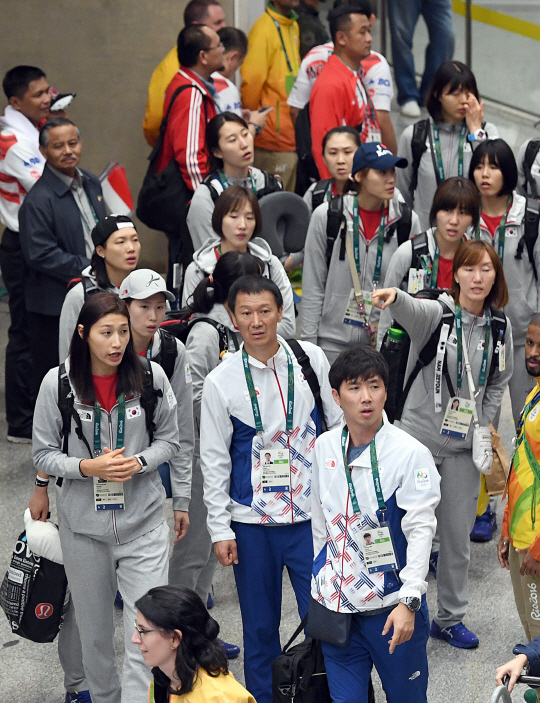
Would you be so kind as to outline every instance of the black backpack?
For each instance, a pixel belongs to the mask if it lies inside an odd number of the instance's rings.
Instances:
[[[405,379],[411,344],[410,338],[403,327],[393,320],[390,326],[404,331],[398,354],[388,345],[388,330],[385,334],[381,347],[381,352],[389,367],[389,380],[385,410],[390,421],[400,420],[406,400],[414,382],[421,371],[435,359],[441,331],[443,325],[447,324],[452,332],[455,318],[454,312],[443,302],[438,299],[444,291],[440,289],[425,289],[412,296],[413,297],[438,301],[443,311],[442,317],[437,327],[420,352],[416,364],[405,383]],[[507,319],[502,311],[492,308],[491,328],[493,337],[493,351],[488,378],[488,382],[498,367],[500,347],[503,342],[507,325]],[[447,358],[445,353],[442,372],[451,398],[456,394],[448,371]]]
[[[280,177],[268,172],[263,171],[265,182],[264,187],[256,192],[257,200],[269,194],[283,190],[283,183]],[[215,172],[214,173],[207,175],[202,182],[209,190],[214,204],[223,191],[219,192],[212,183],[217,180],[221,184]]]
[[[298,156],[299,166],[303,176],[307,180],[317,181],[321,178],[312,153],[311,126],[309,110],[310,106],[309,101],[299,112],[295,124],[296,151]]]
[[[225,325],[209,317],[203,317],[191,318],[190,314],[183,310],[168,313],[161,325],[160,332],[166,331],[168,335],[180,340],[185,345],[189,335],[193,327],[200,322],[205,322],[213,326],[218,331],[220,358],[229,348],[229,336]]]
[[[531,172],[532,167],[540,149],[540,138],[536,138],[530,140],[526,148],[523,163],[523,167],[525,175],[525,181],[523,185],[525,192],[530,192],[532,197],[538,200],[540,196],[539,197],[536,181]]]
[[[58,407],[60,411],[62,420],[62,452],[67,455],[68,451],[69,435],[71,431],[71,419],[75,421],[75,432],[79,440],[83,442],[89,453],[90,458],[93,458],[93,453],[83,432],[82,423],[79,414],[74,408],[74,396],[64,362],[58,368]],[[145,420],[150,442],[152,443],[156,427],[154,421],[154,413],[157,402],[157,398],[162,396],[162,391],[154,388],[153,381],[153,375],[151,365],[145,357],[138,357],[143,367],[143,390],[140,401],[145,414]],[[58,477],[56,481],[57,485],[61,486],[64,478]]]
[[[206,119],[208,122],[206,103],[203,92],[196,84],[187,84],[179,87],[173,94],[168,110],[162,121],[157,142],[148,158],[149,164],[138,198],[136,213],[138,218],[150,228],[166,232],[184,232],[189,235],[185,226],[186,216],[186,208],[192,196],[192,192],[188,188],[183,178],[179,165],[173,156],[166,168],[157,174],[156,169],[163,144],[167,125],[173,104],[180,93],[185,90],[198,90],[201,94]]]
[[[328,204],[328,209],[326,233],[327,237],[326,258],[327,269],[329,269],[332,255],[336,240],[340,235],[340,246],[339,261],[345,260],[346,246],[346,219],[343,209],[343,196],[336,196],[331,198]],[[395,232],[397,235],[398,246],[409,239],[412,222],[412,210],[404,201],[401,205],[401,218],[390,227],[389,227],[385,235],[385,242],[389,243]]]
[[[85,302],[90,295],[100,292],[104,292],[104,289],[100,288],[95,280],[88,276],[83,275],[79,278],[75,278],[69,281],[67,288],[68,293],[72,288],[74,288],[78,283],[82,283],[83,287],[83,293]]]
[[[333,178],[326,179],[320,180],[316,183],[314,188],[312,192],[312,211],[313,211],[324,202],[328,191],[331,187],[333,182]]]
[[[422,263],[421,256],[429,256],[429,248],[427,232],[422,232],[410,239],[412,247],[412,256],[410,269],[418,269],[422,268]],[[408,284],[408,271],[404,276],[402,283],[405,286],[403,290],[407,290]]]

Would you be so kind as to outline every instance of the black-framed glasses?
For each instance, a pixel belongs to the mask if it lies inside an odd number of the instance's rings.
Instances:
[[[136,632],[138,633],[141,638],[145,635],[151,632],[158,631],[160,630],[155,629],[142,629],[142,628],[138,626],[137,620],[135,618],[134,623]]]

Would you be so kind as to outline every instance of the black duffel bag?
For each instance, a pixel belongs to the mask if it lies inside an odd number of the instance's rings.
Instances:
[[[178,88],[173,95],[167,113],[161,123],[158,140],[149,157],[149,165],[138,197],[136,213],[138,218],[150,228],[170,233],[185,230],[186,215],[186,209],[192,197],[192,192],[187,186],[174,156],[164,170],[156,174],[156,168],[163,144],[166,128],[172,107],[177,97],[183,90],[190,89],[198,90],[203,96],[203,104],[206,116],[206,105],[203,92],[199,87],[193,84],[188,84]]]

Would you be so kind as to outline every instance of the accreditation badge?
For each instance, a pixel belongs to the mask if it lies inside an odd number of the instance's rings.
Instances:
[[[261,480],[262,489],[263,493],[286,492],[290,492],[290,464],[288,448],[281,447],[277,448],[265,448],[260,450]]]
[[[466,439],[473,418],[473,414],[476,401],[457,397],[449,398],[441,429],[441,434],[460,439]]]
[[[343,323],[360,327],[368,327],[372,308],[371,292],[367,291],[362,291],[362,296],[360,300],[353,289],[351,289],[343,319]]]
[[[124,510],[125,506],[124,491],[124,487],[123,483],[110,481],[96,477],[93,477],[94,498],[95,508],[96,511],[109,510]]]
[[[407,292],[412,295],[413,295],[426,288],[426,271],[423,269],[416,269],[412,268],[409,269],[408,282]]]
[[[398,561],[396,556],[391,533],[390,526],[383,522],[379,527],[366,529],[362,535],[364,562],[369,573],[374,573],[398,570]]]

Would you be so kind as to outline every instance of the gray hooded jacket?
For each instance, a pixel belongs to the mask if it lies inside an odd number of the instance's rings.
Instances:
[[[404,131],[399,141],[398,156],[408,159],[408,166],[404,169],[397,169],[397,186],[409,204],[418,214],[423,231],[430,226],[429,214],[437,186],[434,151],[431,147],[430,134],[426,138],[426,150],[422,155],[419,165],[417,186],[412,199],[410,195],[410,188],[413,170],[412,165],[413,161],[411,143],[413,135],[414,125],[409,125]],[[458,149],[461,124],[454,125],[437,121],[441,146],[441,154],[446,178],[458,176]],[[473,148],[481,142],[470,142],[466,140],[464,145],[463,164],[463,176],[467,179]],[[491,123],[486,123],[485,130],[491,140],[499,136],[497,128]],[[433,139],[433,132],[431,128],[431,139]]]
[[[466,440],[445,436],[440,433],[444,415],[450,396],[445,379],[442,385],[442,412],[435,413],[434,393],[435,359],[428,366],[424,367],[414,382],[407,398],[399,426],[427,446],[434,456],[449,456],[472,448],[472,423]],[[504,372],[496,369],[491,379],[487,381],[486,387],[478,388],[478,382],[483,355],[483,345],[485,337],[485,317],[475,317],[463,309],[462,315],[464,344],[468,339],[467,347],[476,391],[480,391],[476,399],[476,406],[481,426],[487,426],[494,418],[499,408],[503,394],[513,372],[513,349],[511,323],[508,319],[505,337],[506,366]],[[406,376],[408,377],[416,362],[419,354],[437,327],[442,317],[442,308],[439,302],[413,298],[397,288],[397,299],[390,307],[393,318],[408,332],[411,339],[411,352]],[[454,389],[457,393],[457,338],[454,324],[446,346],[448,368]],[[455,302],[449,294],[443,293],[439,299],[455,312]],[[464,373],[461,392],[463,397],[469,399],[470,395],[467,378]],[[490,335],[488,370],[493,352],[493,335]]]
[[[303,280],[302,315],[302,339],[317,344],[327,351],[340,351],[356,343],[369,344],[368,336],[364,328],[343,323],[343,319],[353,284],[348,258],[340,259],[340,237],[335,242],[329,269],[326,260],[328,203],[323,203],[313,212],[306,240]],[[362,234],[360,240],[360,258],[363,267],[360,281],[363,290],[372,290],[378,240],[376,235],[368,244]],[[377,287],[382,287],[390,260],[397,247],[397,236],[395,231],[389,242],[384,242],[380,281]],[[386,225],[386,231],[401,218],[403,200],[397,188],[389,205],[389,216]],[[344,208],[348,229],[347,236],[352,239],[354,194],[344,195]],[[410,237],[420,232],[418,217],[413,211]],[[379,319],[379,309],[372,308],[370,322],[375,324]]]
[[[164,519],[164,507],[165,493],[156,467],[173,458],[179,451],[176,399],[164,372],[157,364],[151,362],[155,389],[163,394],[157,400],[154,416],[156,427],[153,443],[149,446],[149,438],[139,395],[126,399],[125,456],[143,455],[146,467],[123,484],[125,496],[125,510],[96,511],[94,507],[93,478],[81,475],[79,468],[81,460],[90,458],[87,447],[77,436],[73,419],[71,426],[67,455],[62,452],[62,419],[58,404],[58,368],[51,369],[44,378],[36,403],[33,424],[33,461],[36,468],[51,476],[63,477],[63,483],[57,494],[57,506],[60,525],[65,525],[70,530],[108,544],[124,544],[139,537],[160,525]],[[109,413],[101,409],[101,447],[115,447],[118,418],[118,403]],[[75,393],[74,409],[80,416],[84,437],[93,448],[94,408],[83,403]],[[69,372],[69,360],[65,366]]]

